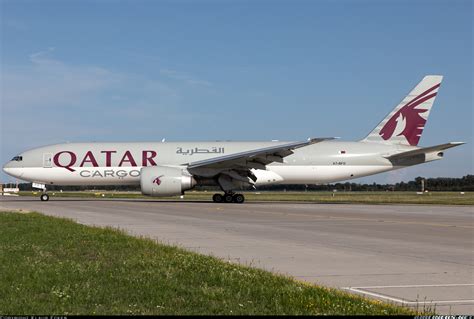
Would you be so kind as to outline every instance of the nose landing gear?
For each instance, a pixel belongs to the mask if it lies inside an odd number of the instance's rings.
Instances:
[[[49,195],[45,193],[44,193],[40,195],[40,200],[43,201],[48,201],[49,199]]]
[[[245,199],[244,195],[240,194],[230,193],[226,193],[223,195],[222,195],[218,193],[214,194],[212,198],[214,202],[219,203],[223,203],[221,202],[228,203],[242,203],[246,200]]]

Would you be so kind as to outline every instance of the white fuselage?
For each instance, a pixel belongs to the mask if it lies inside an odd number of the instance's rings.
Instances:
[[[11,161],[4,166],[4,172],[23,180],[45,184],[62,185],[108,185],[139,184],[141,167],[158,165],[185,168],[189,163],[258,148],[281,144],[285,142],[223,142],[217,142],[115,143],[72,143],[51,145],[24,152],[18,156],[21,160]],[[416,147],[359,142],[326,141],[294,150],[294,154],[285,157],[283,163],[272,163],[264,169],[252,169],[257,178],[256,185],[281,184],[319,184],[346,180],[379,173],[399,168],[386,158],[387,155],[416,148]]]

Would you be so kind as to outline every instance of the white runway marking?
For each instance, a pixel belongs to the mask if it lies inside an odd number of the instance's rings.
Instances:
[[[396,302],[407,305],[426,304],[440,304],[463,303],[474,303],[474,299],[447,300],[418,301],[411,301],[399,298],[389,296],[379,293],[368,291],[365,289],[373,289],[396,288],[409,288],[432,287],[446,287],[469,286],[474,286],[474,284],[431,284],[427,285],[403,285],[381,286],[376,286],[354,287],[341,287],[343,289],[355,292],[361,294],[368,295],[379,298]]]
[[[441,287],[460,286],[474,286],[474,284],[430,284],[426,285],[400,285],[380,286],[370,286],[358,287],[354,287],[352,288],[365,289],[374,289],[381,288],[379,289],[388,288],[410,288],[429,287]],[[348,289],[352,287],[350,287],[345,287],[345,289]]]

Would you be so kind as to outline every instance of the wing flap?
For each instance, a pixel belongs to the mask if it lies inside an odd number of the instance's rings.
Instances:
[[[288,143],[252,150],[221,156],[200,161],[192,162],[187,165],[188,170],[191,169],[207,167],[205,168],[243,167],[248,168],[265,169],[265,166],[273,162],[283,162],[283,158],[289,155],[293,154],[293,150],[299,148],[321,142],[326,140],[330,140],[335,138],[313,138],[306,141]]]

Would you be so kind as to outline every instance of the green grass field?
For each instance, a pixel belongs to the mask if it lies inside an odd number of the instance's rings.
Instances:
[[[334,193],[330,192],[245,192],[246,201],[299,201],[321,203],[349,203],[372,204],[424,204],[447,205],[474,205],[474,192],[466,192],[464,195],[459,192],[431,192],[420,195],[415,192],[338,192]],[[203,200],[211,201],[213,192],[204,192],[188,191],[183,199],[178,197],[156,198],[152,198],[144,196],[137,192],[117,192],[95,191],[87,192],[50,192],[50,196],[97,198],[138,198],[160,200]],[[21,195],[34,196],[39,196],[39,193],[29,192],[22,192]]]
[[[178,248],[159,244],[151,240],[132,237],[116,230],[89,227],[64,219],[49,217],[36,213],[14,213],[0,212],[0,314],[33,314],[228,314],[336,314],[340,315],[359,314],[416,314],[413,310],[366,299],[339,291],[306,284],[265,271],[233,264],[211,257],[188,252]]]

